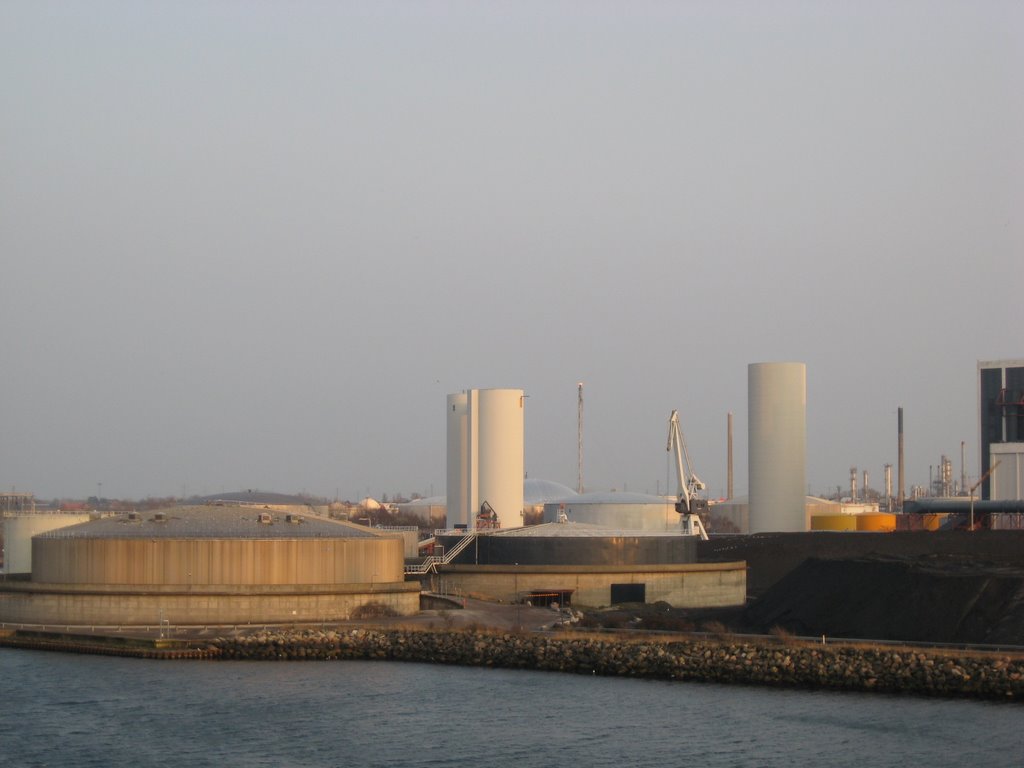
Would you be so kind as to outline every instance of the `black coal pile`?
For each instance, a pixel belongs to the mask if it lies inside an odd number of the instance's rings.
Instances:
[[[914,557],[871,556],[849,559],[809,558],[778,581],[745,610],[743,622],[749,629],[768,631],[777,626],[798,635],[946,643],[977,643],[1001,645],[1024,645],[1024,568],[956,555],[927,555]]]

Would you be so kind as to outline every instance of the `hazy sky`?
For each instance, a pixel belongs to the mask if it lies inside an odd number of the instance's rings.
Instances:
[[[970,474],[977,473],[976,362],[1024,355],[1024,6],[1019,2],[685,2],[0,3],[0,248],[4,292],[0,308],[0,486],[55,496],[138,497],[253,489],[356,498],[366,494],[445,492],[445,395],[471,387],[525,388],[527,474],[576,486],[578,381],[585,382],[585,486],[663,493],[670,478],[665,447],[669,412],[678,408],[695,467],[716,495],[725,492],[727,411],[735,412],[736,493],[746,492],[747,364],[802,360],[808,368],[808,482],[815,493],[847,485],[850,465],[867,468],[880,488],[884,462],[896,463],[896,408],[905,407],[908,484],[924,484],[944,452],[960,472],[960,440],[967,440]]]

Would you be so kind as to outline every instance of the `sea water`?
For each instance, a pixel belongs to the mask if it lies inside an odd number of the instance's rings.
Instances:
[[[0,766],[498,766],[536,767],[643,766],[929,766],[1024,766],[1024,704],[926,699],[876,694],[801,691],[390,662],[343,661],[302,662],[165,661],[0,649]]]

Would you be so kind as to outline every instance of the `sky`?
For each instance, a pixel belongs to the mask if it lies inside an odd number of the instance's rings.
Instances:
[[[527,475],[577,486],[577,382],[584,382],[583,473],[587,490],[675,491],[666,445],[670,410],[678,409],[694,468],[717,497],[726,491],[726,413],[734,413],[735,492],[747,492],[747,365],[791,360],[807,364],[807,482],[814,494],[848,486],[850,466],[866,469],[880,489],[884,463],[897,463],[897,407],[905,408],[907,485],[925,485],[945,453],[960,476],[960,442],[966,440],[969,476],[978,468],[977,360],[1024,357],[1024,4],[1017,2],[362,2],[9,2],[0,3],[0,361],[0,486],[51,498],[179,496],[246,489],[340,497],[445,493],[446,395],[473,387],[523,388]]]

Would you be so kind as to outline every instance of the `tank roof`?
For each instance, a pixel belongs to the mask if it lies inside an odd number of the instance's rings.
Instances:
[[[592,492],[560,498],[553,499],[548,503],[570,503],[574,505],[593,504],[656,504],[661,505],[674,503],[673,498],[632,492]]]
[[[509,529],[500,530],[487,534],[500,537],[542,538],[549,537],[571,537],[575,538],[588,537],[600,538],[617,537],[675,537],[683,534],[677,531],[630,530],[585,523],[569,522],[560,523],[553,522],[538,525]]]
[[[548,480],[536,478],[526,478],[523,483],[524,503],[528,505],[542,504],[552,500],[559,500],[571,497],[577,497],[576,492],[563,484]]]
[[[280,513],[251,506],[222,506],[202,505],[153,511],[125,513],[106,517],[40,534],[35,538],[169,538],[173,539],[210,538],[288,539],[293,538],[376,538],[382,535],[359,525],[316,516]]]

